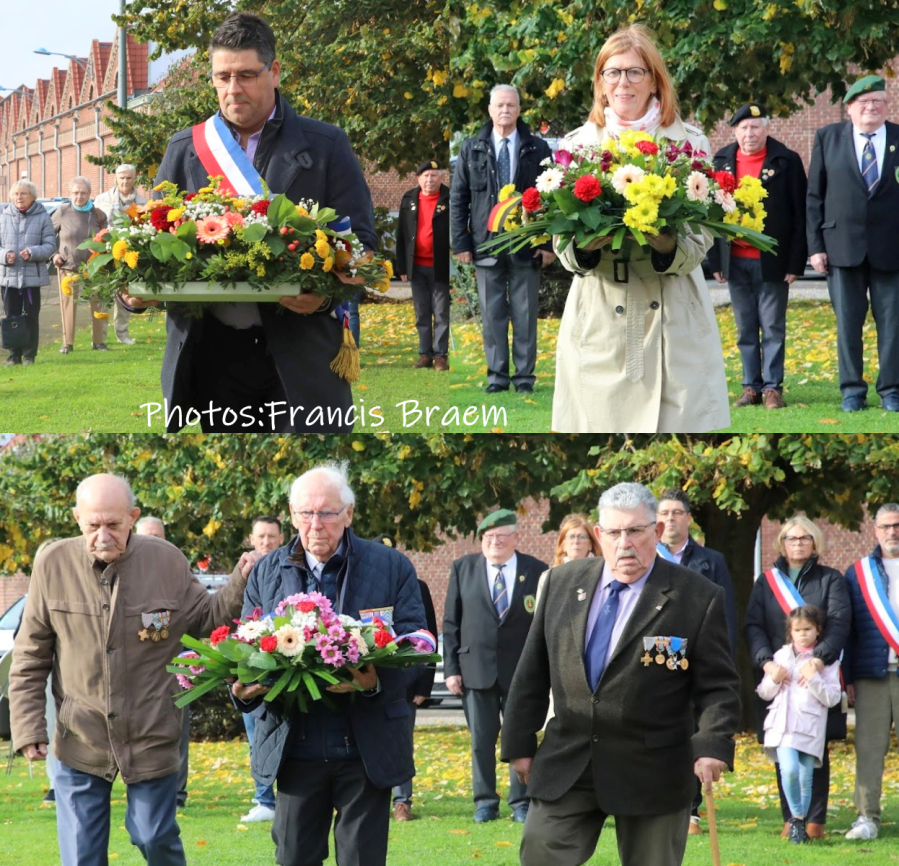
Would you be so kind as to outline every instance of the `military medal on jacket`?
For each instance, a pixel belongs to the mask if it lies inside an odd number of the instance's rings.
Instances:
[[[141,619],[144,627],[138,634],[141,641],[149,639],[156,643],[169,638],[169,625],[171,616],[171,612],[167,610],[146,613],[141,613]]]

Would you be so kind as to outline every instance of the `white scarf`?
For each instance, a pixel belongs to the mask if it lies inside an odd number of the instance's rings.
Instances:
[[[608,106],[604,110],[606,132],[610,135],[617,138],[624,131],[628,129],[643,131],[653,135],[661,123],[661,110],[660,103],[657,97],[652,97],[647,111],[641,118],[634,120],[626,120],[621,118]]]

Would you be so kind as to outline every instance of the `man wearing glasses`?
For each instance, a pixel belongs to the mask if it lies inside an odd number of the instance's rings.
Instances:
[[[867,386],[863,374],[863,347],[862,330],[870,301],[876,325],[880,368],[875,386],[884,410],[899,413],[899,246],[896,242],[899,220],[899,125],[887,122],[887,98],[884,79],[871,74],[858,80],[848,90],[844,99],[850,122],[830,124],[816,133],[809,171],[807,206],[807,233],[811,264],[818,273],[827,275],[829,292],[837,320],[838,367],[843,411],[852,412],[867,408]]]
[[[881,799],[885,757],[891,743],[891,725],[899,725],[899,604],[899,504],[887,503],[877,511],[874,522],[874,531],[878,543],[871,555],[851,565],[846,574],[852,610],[852,626],[843,661],[843,674],[849,701],[855,708],[856,783],[854,801],[859,816],[845,838],[856,840],[868,840],[877,838],[881,824]]]
[[[334,432],[353,427],[347,421],[352,400],[350,385],[329,369],[342,341],[342,325],[332,314],[333,302],[314,293],[281,298],[282,311],[272,304],[216,303],[199,319],[170,309],[167,318],[168,339],[162,370],[162,388],[170,408],[180,406],[182,413],[172,413],[169,432],[176,432],[189,407],[231,409],[239,416],[243,407],[267,416],[266,403],[285,401],[289,407],[303,410],[281,416],[283,432]],[[317,202],[350,219],[352,228],[368,250],[377,246],[370,192],[346,134],[339,128],[296,114],[277,89],[281,74],[273,32],[262,18],[242,11],[229,16],[212,37],[210,46],[211,82],[219,98],[219,119],[212,117],[209,135],[219,136],[212,143],[227,148],[229,135],[238,146],[233,157],[246,183],[253,186],[262,176],[273,194],[283,193],[294,202],[303,199]],[[166,180],[192,192],[208,185],[210,172],[204,161],[205,148],[197,143],[196,128],[180,131],[171,139],[156,177],[156,184]],[[227,413],[203,415],[203,431],[227,432],[235,427],[224,424]],[[147,305],[126,296],[127,305],[140,309]],[[304,419],[322,417],[319,424]]]
[[[475,807],[474,822],[483,823],[499,819],[499,795],[496,789],[496,767],[495,750],[511,682],[533,619],[539,577],[548,567],[546,563],[517,551],[519,537],[515,512],[500,508],[486,517],[478,527],[482,553],[465,556],[453,562],[444,609],[443,641],[445,682],[450,692],[461,696],[472,744],[472,782]],[[524,823],[528,811],[527,785],[511,772],[508,802],[515,822]]]
[[[614,815],[621,866],[681,866],[685,849],[696,777],[708,788],[734,761],[734,733],[739,723],[739,680],[731,658],[724,612],[724,593],[720,588],[657,555],[664,524],[657,522],[658,503],[648,489],[639,484],[623,483],[608,490],[600,497],[598,535],[603,557],[573,561],[551,570],[510,690],[502,740],[502,756],[528,786],[531,804],[521,839],[521,866],[578,866],[590,860],[607,816]],[[537,736],[545,721],[552,688],[555,712],[538,749]]]
[[[254,779],[261,785],[278,784],[272,832],[279,865],[321,866],[328,856],[328,841],[335,810],[337,814],[334,830],[336,861],[341,866],[385,866],[392,788],[409,780],[414,774],[410,709],[406,699],[407,671],[376,669],[370,664],[353,672],[361,693],[347,683],[327,687],[333,710],[315,701],[308,712],[285,717],[261,700],[265,686],[236,684],[231,688],[239,709],[257,715],[251,762]],[[351,530],[355,499],[343,464],[327,464],[311,469],[293,483],[289,499],[291,519],[299,534],[291,542],[259,560],[251,572],[244,601],[243,616],[257,608],[270,613],[282,599],[298,593],[320,592],[330,600],[334,611],[358,620],[364,611],[381,617],[398,635],[428,628],[414,567],[402,553],[381,544],[360,540]]]

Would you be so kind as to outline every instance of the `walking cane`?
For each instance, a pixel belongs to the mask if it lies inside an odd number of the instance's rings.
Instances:
[[[721,866],[720,852],[719,847],[717,830],[715,806],[712,783],[708,782],[705,791],[705,795],[710,842],[713,864],[713,866]]]

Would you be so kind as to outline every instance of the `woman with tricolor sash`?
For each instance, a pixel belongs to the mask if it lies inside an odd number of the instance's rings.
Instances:
[[[825,624],[813,651],[813,659],[820,671],[839,660],[849,635],[851,611],[846,583],[839,571],[820,564],[820,558],[824,552],[823,532],[810,520],[802,515],[792,517],[783,524],[774,545],[777,556],[774,566],[757,577],[751,594],[744,624],[744,633],[752,662],[758,671],[759,680],[765,674],[772,676],[779,671],[773,655],[783,644],[787,615],[798,606],[812,605],[825,612]],[[806,831],[811,839],[823,836],[826,819],[830,776],[829,753],[825,744],[821,767],[814,769],[811,805],[807,817]],[[831,709],[828,719],[827,740],[845,738],[845,716],[838,705]],[[777,766],[777,779],[784,825],[783,837],[789,834],[791,814]],[[767,703],[759,703],[759,743],[763,742],[763,723],[767,710]]]

